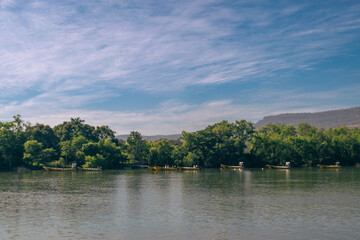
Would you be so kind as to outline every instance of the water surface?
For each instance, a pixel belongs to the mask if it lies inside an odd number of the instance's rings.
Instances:
[[[151,239],[252,239],[358,239],[360,233],[360,168],[346,168],[334,170],[321,170],[314,168],[303,169],[279,170],[246,169],[241,171],[208,169],[197,172],[163,172],[155,173],[145,170],[129,170],[105,171],[97,173],[79,172],[54,172],[36,171],[19,173],[9,172],[0,172],[0,239]]]

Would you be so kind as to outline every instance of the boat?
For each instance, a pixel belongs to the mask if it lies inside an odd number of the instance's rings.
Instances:
[[[43,166],[43,168],[47,171],[76,171],[76,168],[63,168],[53,167],[49,167]]]
[[[336,169],[341,168],[340,163],[341,162],[336,162],[335,165],[324,165],[318,164],[318,166],[317,164],[318,168],[322,169],[327,168],[332,169]]]
[[[239,162],[239,165],[237,166],[232,166],[221,164],[221,168],[224,169],[231,169],[235,170],[244,169],[244,165],[243,162]]]
[[[265,166],[266,168],[273,169],[289,169],[291,168],[290,163],[291,162],[286,162],[285,166],[270,165],[269,164]]]
[[[179,170],[190,171],[197,171],[201,169],[196,165],[192,166],[194,167],[179,167]]]
[[[76,163],[72,163],[72,167],[70,168],[55,167],[51,167],[43,166],[43,168],[47,171],[75,171],[77,170]]]
[[[176,167],[170,167],[169,165],[165,165],[165,167],[163,167],[163,170],[166,171],[176,171],[179,169]]]
[[[96,168],[78,168],[79,171],[102,171],[102,168],[100,167]]]
[[[125,170],[129,170],[140,169],[147,169],[150,167],[147,165],[138,165],[128,164],[124,164],[123,166],[122,164],[122,168]]]
[[[149,165],[148,169],[154,171],[159,171],[164,170],[164,167],[156,166],[150,167]]]

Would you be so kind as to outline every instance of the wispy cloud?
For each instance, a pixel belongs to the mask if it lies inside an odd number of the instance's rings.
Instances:
[[[60,117],[81,114],[95,120],[97,113],[112,119],[122,119],[124,126],[130,126],[133,121],[150,133],[151,125],[144,121],[135,120],[143,117],[163,124],[168,130],[177,132],[179,128],[170,125],[175,124],[190,130],[221,118],[232,119],[242,117],[232,112],[246,111],[250,120],[259,118],[268,112],[253,101],[253,111],[230,98],[224,106],[217,108],[218,101],[210,99],[193,105],[175,104],[179,108],[189,107],[185,115],[176,114],[157,106],[156,114],[134,110],[133,113],[92,111],[88,111],[84,106],[100,101],[118,90],[130,89],[157,94],[185,91],[192,86],[218,85],[231,82],[256,82],[260,79],[276,83],[280,71],[285,75],[290,72],[315,68],[317,64],[330,57],[351,52],[346,45],[359,41],[360,17],[360,3],[339,4],[338,8],[324,4],[309,3],[300,5],[290,1],[270,4],[262,1],[229,2],[216,0],[170,1],[48,1],[44,0],[28,1],[0,0],[0,104],[3,104],[0,116],[19,112],[33,120],[41,119],[50,108],[52,113],[45,119],[53,122]],[[30,89],[37,89],[36,93],[22,100],[14,101],[15,96],[23,96]],[[195,123],[180,117],[199,119]],[[120,123],[113,123],[116,128],[121,129]],[[279,107],[273,107],[269,110],[280,111]],[[287,93],[282,88],[273,90]]]
[[[346,9],[341,12],[319,13],[319,19],[303,20],[287,24],[284,31],[277,31],[277,25],[294,13],[302,10],[301,6],[285,6],[279,9],[268,9],[264,6],[232,9],[228,6],[216,5],[214,1],[199,1],[168,4],[168,10],[163,12],[150,6],[126,5],[117,12],[112,11],[110,2],[81,4],[52,3],[36,1],[24,6],[17,5],[21,12],[4,11],[0,21],[10,23],[3,25],[1,31],[3,36],[1,54],[1,88],[7,87],[14,90],[18,87],[27,87],[38,82],[61,84],[62,80],[80,77],[87,79],[89,83],[96,81],[106,81],[117,87],[127,85],[148,90],[167,90],[197,83],[219,83],[247,78],[259,73],[266,74],[274,69],[290,69],[310,61],[317,61],[336,52],[337,48],[347,42],[354,40],[354,36],[337,35],[349,28],[359,28],[358,17],[348,19],[348,14],[355,14],[356,10]],[[244,67],[249,61],[259,63]],[[6,6],[11,4],[7,1],[2,1]]]
[[[255,122],[264,116],[284,113],[299,112],[311,112],[322,111],[330,109],[339,109],[349,107],[340,103],[327,103],[333,99],[340,99],[354,96],[350,100],[356,103],[360,101],[360,97],[355,94],[360,91],[360,85],[357,85],[352,88],[345,88],[334,91],[324,91],[309,93],[304,93],[293,91],[262,91],[254,93],[259,97],[253,99],[248,103],[237,102],[231,99],[226,99],[204,102],[196,104],[189,104],[175,100],[169,100],[162,102],[153,108],[145,111],[122,111],[88,110],[81,109],[82,104],[86,101],[90,101],[101,98],[107,92],[100,92],[97,94],[82,96],[74,96],[67,99],[62,97],[62,93],[51,93],[51,99],[47,94],[41,95],[23,103],[18,103],[14,102],[6,105],[0,105],[1,110],[0,114],[0,118],[9,118],[20,111],[24,119],[33,123],[46,123],[54,126],[73,117],[79,117],[86,120],[87,123],[95,125],[109,125],[120,134],[126,134],[133,130],[139,131],[143,134],[160,134],[179,133],[183,130],[188,131],[195,131],[222,120],[234,121],[240,119],[245,119]],[[72,106],[72,108],[64,108],[60,106]]]

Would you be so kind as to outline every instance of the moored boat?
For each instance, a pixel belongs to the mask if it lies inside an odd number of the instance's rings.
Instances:
[[[321,169],[325,168],[334,169],[341,168],[340,163],[341,162],[336,162],[336,164],[334,165],[324,165],[318,164],[317,166]]]
[[[43,168],[47,171],[76,171],[76,168],[63,168],[53,167],[49,167],[43,166]]]
[[[244,165],[243,162],[239,162],[239,165],[237,166],[232,166],[221,164],[221,168],[224,169],[230,169],[235,170],[244,169]]]
[[[159,171],[164,170],[164,167],[156,166],[150,167],[149,165],[148,169],[154,171]]]
[[[201,169],[196,165],[192,166],[194,167],[179,167],[179,170],[192,171],[197,171]]]
[[[176,167],[170,167],[169,165],[165,165],[165,167],[163,167],[163,170],[168,171],[176,171],[179,169]]]
[[[43,166],[43,168],[47,171],[75,171],[77,170],[76,163],[72,163],[72,167],[70,168],[55,167],[51,167]]]
[[[285,166],[283,166],[269,165],[269,164],[265,166],[266,168],[273,169],[289,169],[291,168],[290,163],[291,162],[286,162]]]
[[[102,171],[102,168],[100,167],[96,168],[78,168],[79,171]]]
[[[156,171],[156,167],[150,166],[147,168],[152,171]]]

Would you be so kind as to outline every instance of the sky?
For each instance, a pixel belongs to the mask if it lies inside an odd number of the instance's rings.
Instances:
[[[114,0],[0,0],[0,121],[10,121],[15,114],[20,114],[25,121],[48,124],[54,126],[75,117],[79,117],[92,125],[107,125],[119,134],[127,134],[131,131],[138,131],[144,135],[169,134],[200,130],[211,124],[224,120],[233,121],[243,119],[255,122],[268,115],[295,112],[312,112],[360,106],[360,2],[347,0],[308,1],[220,0],[134,0],[130,1]]]

